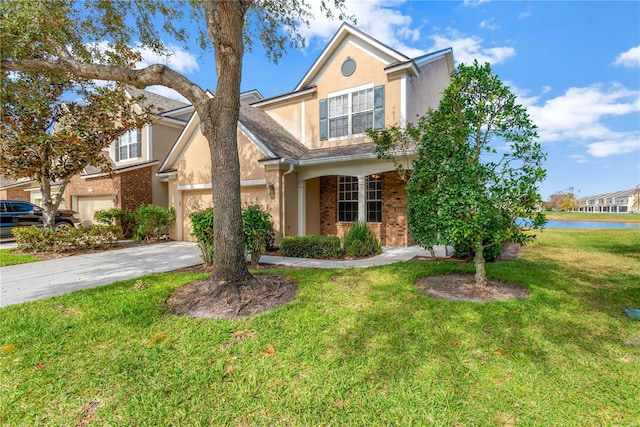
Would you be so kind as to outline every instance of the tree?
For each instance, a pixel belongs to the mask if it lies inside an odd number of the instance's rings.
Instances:
[[[286,46],[301,47],[305,42],[296,29],[298,25],[308,25],[312,16],[305,0],[260,1],[256,0],[216,0],[161,2],[131,0],[74,2],[62,0],[42,0],[27,2],[16,0],[1,2],[0,9],[3,24],[0,29],[3,45],[1,52],[0,71],[46,70],[67,72],[83,78],[121,81],[141,89],[151,85],[162,85],[176,90],[191,102],[201,121],[201,132],[208,141],[211,154],[215,249],[209,298],[223,298],[233,306],[238,302],[241,286],[258,284],[249,273],[245,261],[241,211],[239,163],[236,132],[240,104],[239,99],[243,57],[246,45],[250,48],[253,39],[258,38],[265,47],[268,58],[277,61]],[[189,13],[189,21],[200,25],[196,40],[201,48],[212,47],[215,55],[217,86],[213,97],[186,77],[162,64],[155,64],[136,70],[133,63],[141,56],[132,46],[136,43],[157,53],[167,54],[161,35],[169,35],[188,46],[189,31],[177,25],[184,17],[186,9]],[[322,0],[319,7],[331,17],[330,5],[337,7],[340,19],[345,17],[342,11],[343,0]]]
[[[578,201],[573,187],[569,187],[566,191],[558,191],[552,194],[549,199],[545,204],[546,210],[562,211],[566,211],[575,210],[580,206]]]
[[[459,65],[453,75],[450,86],[445,90],[438,109],[429,111],[425,120],[419,121],[421,140],[412,176],[407,186],[409,225],[414,240],[423,246],[434,242],[457,245],[468,244],[474,252],[475,278],[477,284],[486,285],[485,261],[482,253],[488,246],[500,244],[509,240],[521,241],[532,237],[515,222],[519,218],[530,219],[530,228],[539,228],[545,224],[544,216],[534,210],[540,199],[536,184],[546,176],[542,166],[545,156],[538,142],[535,127],[524,108],[516,102],[516,98],[492,71],[489,64],[479,65],[476,60],[472,66]]]
[[[632,212],[635,211],[636,213],[640,213],[640,184],[635,187],[633,194]]]
[[[25,72],[15,74],[2,80],[0,90],[2,105],[0,128],[0,161],[4,169],[3,173],[16,179],[27,178],[36,180],[39,184],[42,196],[44,227],[54,227],[55,217],[66,187],[73,176],[79,173],[88,165],[99,167],[107,173],[111,172],[111,165],[103,151],[117,138],[129,131],[143,126],[148,120],[147,111],[136,110],[122,85],[92,88],[88,81],[71,81],[65,74]],[[56,197],[52,197],[52,186],[55,182],[59,187]],[[76,99],[72,101],[65,100],[71,96]]]

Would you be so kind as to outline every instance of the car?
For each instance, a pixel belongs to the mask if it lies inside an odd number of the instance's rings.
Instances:
[[[12,231],[14,227],[33,226],[43,226],[43,212],[42,208],[30,202],[19,200],[0,200],[0,216],[1,220],[0,233],[0,238],[8,238],[13,236]],[[76,227],[80,225],[81,221],[78,212],[62,209],[57,211],[55,219],[55,226],[58,230],[70,227]]]

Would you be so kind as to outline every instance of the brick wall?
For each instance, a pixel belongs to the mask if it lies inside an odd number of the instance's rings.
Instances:
[[[24,191],[30,185],[23,185],[21,186],[12,187],[0,190],[0,199],[7,200],[17,200],[30,201],[30,196],[29,192]]]
[[[117,192],[118,196],[115,200],[114,207],[118,208],[134,210],[142,204],[148,204],[152,203],[152,197],[151,182],[152,176],[151,172],[152,166],[147,167],[115,175],[111,178],[106,176],[94,178],[84,179],[79,176],[74,176],[68,185],[65,194],[65,198],[66,206],[71,207],[72,196],[113,195]]]
[[[152,166],[134,170],[120,175],[121,179],[121,185],[119,193],[119,199],[121,208],[135,210],[142,204],[152,204],[152,189],[151,185],[152,181]]]
[[[369,224],[378,237],[382,245],[389,246],[408,246],[410,242],[408,227],[407,208],[406,210],[407,196],[405,185],[396,172],[387,172],[382,174],[382,222]],[[338,223],[337,218],[337,176],[325,176],[320,178],[320,202],[321,210],[320,214],[321,222],[320,226],[321,234],[342,237],[351,224],[347,223]]]

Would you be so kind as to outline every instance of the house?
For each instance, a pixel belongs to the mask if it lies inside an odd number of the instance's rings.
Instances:
[[[640,191],[637,189],[632,189],[615,192],[580,198],[578,201],[579,204],[578,211],[583,212],[589,212],[632,213],[640,213]]]
[[[145,96],[140,107],[152,106],[154,113],[153,121],[143,128],[128,132],[112,143],[106,153],[112,164],[113,173],[110,177],[99,168],[87,166],[81,174],[74,176],[67,186],[65,192],[64,202],[67,207],[79,212],[84,225],[94,222],[93,216],[96,211],[110,208],[135,209],[142,204],[152,204],[168,207],[168,193],[167,184],[161,181],[156,174],[160,162],[167,154],[184,127],[193,110],[188,104],[161,96],[151,92],[128,87],[127,91],[131,97]]]
[[[383,245],[405,246],[411,243],[407,223],[405,186],[391,162],[377,158],[373,142],[364,134],[367,128],[381,129],[394,124],[403,126],[431,108],[437,108],[442,92],[449,84],[453,66],[452,49],[445,49],[412,59],[365,34],[349,24],[343,24],[317,59],[291,92],[265,99],[255,91],[242,95],[238,131],[242,201],[246,204],[258,203],[272,215],[277,241],[284,236],[315,235],[341,235],[356,221],[365,221],[373,228]],[[175,207],[178,220],[170,232],[172,239],[192,241],[189,213],[212,205],[209,145],[199,130],[200,118],[194,113],[159,169],[158,176],[168,183],[169,205]]]

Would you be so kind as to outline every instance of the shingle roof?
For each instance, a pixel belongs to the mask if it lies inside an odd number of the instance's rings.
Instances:
[[[240,111],[239,121],[275,155],[275,158],[286,158],[296,160],[301,158],[307,154],[309,150],[264,111],[248,105],[241,105]]]
[[[169,111],[188,106],[189,104],[162,96],[158,94],[145,90],[138,89],[134,87],[127,87],[127,91],[131,96],[136,97],[143,95],[146,98],[139,104],[144,108],[150,106],[155,108],[158,113]]]
[[[0,188],[6,188],[14,186],[18,186],[27,184],[35,182],[35,180],[31,179],[22,178],[18,179],[8,178],[9,177],[0,176]]]
[[[371,155],[376,154],[374,143],[363,143],[359,144],[342,146],[315,150],[311,150],[299,160],[311,160],[335,158],[339,157]]]

